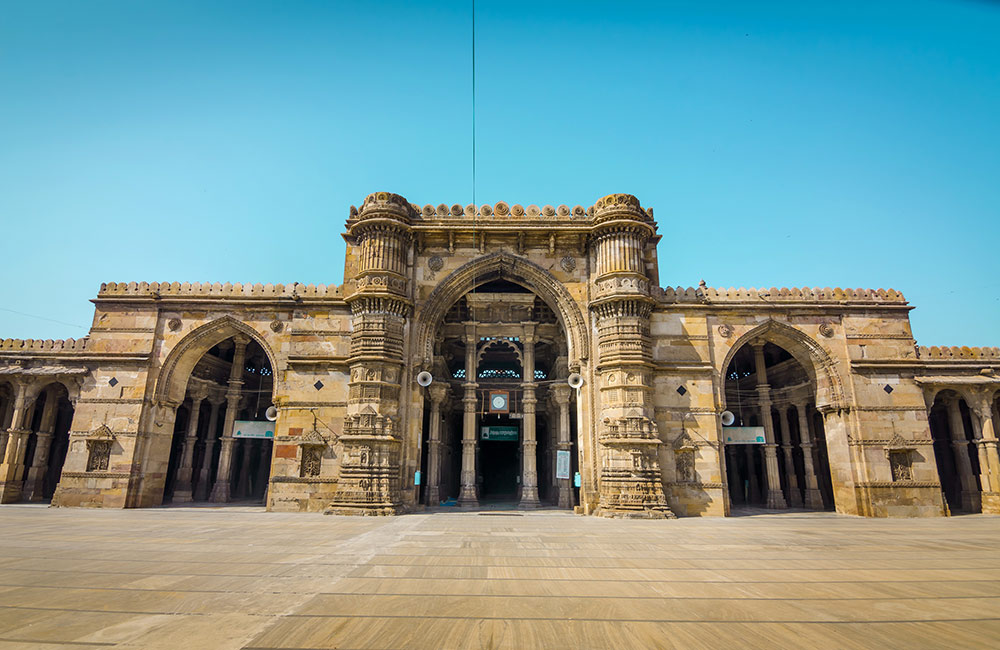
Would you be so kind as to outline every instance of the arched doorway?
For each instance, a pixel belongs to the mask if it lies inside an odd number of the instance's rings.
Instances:
[[[241,333],[222,338],[197,357],[185,379],[176,375],[167,378],[171,382],[184,382],[183,400],[176,410],[161,502],[176,504],[194,502],[264,502],[270,475],[273,441],[273,428],[265,417],[266,409],[271,405],[274,392],[274,369],[267,351],[256,339]],[[171,367],[176,372],[181,363]]]
[[[34,398],[23,415],[22,425],[27,434],[21,433],[15,443],[9,432],[14,414],[14,402],[18,387],[8,382],[0,383],[0,422],[3,430],[0,436],[0,458],[8,452],[8,445],[17,444],[16,459],[18,468],[15,475],[21,486],[20,501],[45,502],[51,499],[59,480],[69,443],[69,435],[74,411],[67,386],[58,380],[45,383],[44,379],[30,378],[25,386],[26,391]]]
[[[964,396],[954,390],[941,390],[936,394],[928,417],[939,478],[943,494],[949,509],[953,513],[972,513],[981,511],[981,507],[980,458],[977,450],[974,419],[977,415],[972,412]]]
[[[833,510],[834,498],[823,420],[816,408],[816,388],[814,375],[785,348],[764,338],[747,341],[732,354],[724,374],[725,407],[735,415],[734,429],[723,429],[726,453],[726,477],[730,500],[734,507],[803,508],[818,510]]]
[[[546,301],[522,283],[496,276],[484,278],[452,304],[436,328],[431,365],[436,380],[425,393],[421,466],[426,468],[428,480],[417,497],[427,505],[450,504],[471,505],[499,503],[531,507],[547,504],[570,508],[578,501],[570,479],[578,467],[578,441],[575,435],[575,394],[566,383],[569,372],[567,336],[558,316]]]

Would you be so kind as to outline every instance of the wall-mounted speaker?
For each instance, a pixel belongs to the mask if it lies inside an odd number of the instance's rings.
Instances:
[[[417,383],[422,387],[426,387],[430,385],[433,381],[433,377],[431,373],[427,371],[421,371],[416,378]]]
[[[267,408],[265,412],[265,418],[269,421],[276,421],[278,415],[278,411],[275,406],[272,405]]]
[[[579,388],[583,385],[584,381],[583,377],[578,373],[571,373],[567,379],[569,386],[575,389]]]
[[[727,410],[722,412],[721,419],[723,426],[728,426],[732,425],[735,421],[735,417],[733,413]]]

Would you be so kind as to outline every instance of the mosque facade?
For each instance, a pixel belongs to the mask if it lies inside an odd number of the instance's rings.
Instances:
[[[268,510],[365,515],[486,507],[559,508],[612,517],[726,516],[742,509],[810,509],[877,517],[943,516],[960,512],[1000,513],[1000,461],[997,438],[1000,348],[918,347],[911,333],[908,302],[894,289],[741,289],[660,287],[654,214],[630,194],[605,195],[591,207],[416,205],[393,193],[377,192],[349,210],[344,285],[127,282],[101,285],[90,333],[81,339],[0,341],[0,503],[49,500],[56,506],[127,508],[191,502],[264,503]]]

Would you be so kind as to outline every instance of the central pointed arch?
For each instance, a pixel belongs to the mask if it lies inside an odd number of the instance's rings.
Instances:
[[[518,283],[532,291],[545,301],[557,316],[567,336],[569,364],[574,367],[587,359],[589,349],[586,322],[578,305],[560,281],[545,269],[525,259],[502,252],[498,252],[475,259],[452,272],[437,286],[415,316],[416,329],[415,350],[418,359],[426,366],[430,365],[433,353],[433,337],[438,326],[444,319],[448,309],[466,293],[485,283],[500,279]]]

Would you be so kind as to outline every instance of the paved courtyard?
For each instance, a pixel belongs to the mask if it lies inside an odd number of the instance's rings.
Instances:
[[[14,506],[0,506],[0,648],[124,647],[129,648],[689,648],[710,647],[939,648],[1000,647],[1000,517],[981,516],[912,520],[870,520],[826,514],[794,513],[652,522],[608,520],[547,511],[518,515],[509,512],[424,514],[374,519],[267,513],[255,507],[181,508],[122,511]]]

